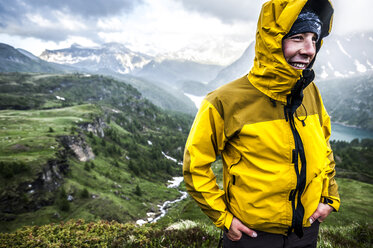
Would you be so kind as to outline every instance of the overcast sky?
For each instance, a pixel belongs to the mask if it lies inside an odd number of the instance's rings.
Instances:
[[[266,0],[252,0],[248,1],[236,0],[0,0],[0,42],[8,44],[17,48],[23,48],[38,56],[46,49],[57,49],[69,47],[73,42],[85,46],[95,46],[109,42],[120,42],[132,50],[152,55],[159,55],[190,59],[208,63],[213,63],[225,65],[238,58],[254,38],[257,20],[261,6]],[[333,34],[344,34],[357,31],[373,31],[373,0],[334,0],[335,13],[333,30]]]

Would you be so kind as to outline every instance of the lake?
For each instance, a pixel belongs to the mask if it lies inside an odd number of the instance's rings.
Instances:
[[[356,138],[361,139],[365,138],[369,138],[373,139],[373,132],[371,131],[366,130],[354,127],[350,127],[335,123],[331,123],[332,130],[332,134],[330,140],[335,140],[346,141],[350,142],[352,140]]]

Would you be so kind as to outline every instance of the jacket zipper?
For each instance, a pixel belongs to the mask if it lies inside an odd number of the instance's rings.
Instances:
[[[295,189],[291,191],[289,198],[290,201],[291,199],[293,212],[292,224],[289,230],[289,234],[293,228],[295,233],[299,237],[303,237],[303,228],[302,226],[304,214],[304,208],[301,202],[301,197],[304,191],[306,182],[306,161],[303,144],[300,136],[295,126],[294,118],[294,114],[285,106],[284,108],[286,121],[289,122],[290,127],[292,132],[295,144],[295,148],[292,153],[293,156],[292,161],[297,177],[297,184]],[[300,158],[301,165],[301,169],[299,173],[299,159]],[[295,201],[297,197],[297,204],[295,207]]]

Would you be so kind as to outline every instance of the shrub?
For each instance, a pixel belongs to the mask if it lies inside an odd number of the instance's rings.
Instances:
[[[93,134],[92,131],[89,131],[88,133],[88,137],[92,139],[93,138]]]
[[[90,171],[91,167],[89,162],[87,162],[84,164],[84,168],[86,171]]]
[[[67,195],[65,189],[62,187],[58,195],[56,202],[57,207],[62,211],[68,212],[70,209],[70,204],[67,198]]]
[[[131,171],[136,175],[139,175],[139,171],[140,172],[136,164],[131,160],[130,161],[128,166]]]
[[[135,194],[139,196],[142,196],[142,192],[140,187],[138,186],[140,185],[137,185],[134,191]]]
[[[89,197],[89,193],[87,189],[85,188],[81,191],[80,196],[83,198],[88,198]]]
[[[29,172],[30,170],[29,166],[27,165],[23,162],[8,162],[0,161],[0,174],[3,178],[8,179],[9,179],[18,174],[26,172]]]
[[[116,161],[112,164],[116,167],[119,168],[119,164],[118,161]]]
[[[115,221],[102,221],[86,223],[84,220],[71,220],[65,223],[44,225],[45,226],[28,226],[18,230],[13,233],[0,233],[0,248],[11,247],[16,247],[20,248],[27,247],[181,247],[216,247],[218,242],[218,233],[211,234],[203,227],[194,227],[182,230],[166,230],[152,226],[143,226],[139,227],[132,224],[122,224]]]

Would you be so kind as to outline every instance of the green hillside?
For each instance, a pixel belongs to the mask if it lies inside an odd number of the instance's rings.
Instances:
[[[192,118],[187,115],[165,112],[149,102],[134,88],[122,82],[101,76],[28,74],[13,73],[0,75],[0,130],[0,231],[11,231],[24,225],[43,224],[77,218],[82,218],[87,221],[100,220],[113,220],[124,222],[145,218],[147,212],[158,212],[158,204],[166,200],[177,198],[180,194],[177,190],[167,188],[167,182],[172,176],[181,175],[181,165],[163,155],[182,161],[182,150]]]
[[[333,150],[338,172],[338,176],[348,178],[354,179],[372,184],[373,184],[373,139],[355,139],[350,142],[340,141],[331,141],[331,145]]]
[[[181,166],[177,161],[182,161],[183,149],[192,120],[192,116],[164,111],[152,104],[130,85],[107,77],[78,74],[63,75],[41,74],[3,73],[0,77],[0,247],[217,247],[220,232],[202,212],[190,197],[173,205],[168,214],[157,222],[140,226],[134,224],[137,219],[146,219],[149,212],[159,214],[158,204],[181,197],[177,189],[167,188],[167,181],[173,177],[181,175]],[[372,140],[355,140],[349,143],[337,141],[331,143],[337,164],[337,180],[342,203],[339,213],[334,213],[322,224],[319,239],[319,248],[340,247],[373,247],[373,207]],[[220,185],[222,180],[222,165],[220,160],[212,165]],[[185,191],[183,183],[178,190]]]

